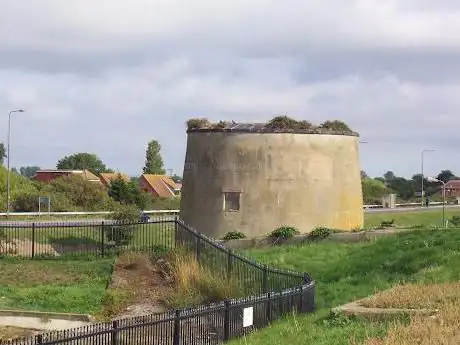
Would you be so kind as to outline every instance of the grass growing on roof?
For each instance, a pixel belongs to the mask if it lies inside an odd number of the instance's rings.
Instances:
[[[273,266],[309,272],[316,282],[316,295],[318,312],[312,315],[299,315],[276,322],[270,327],[254,334],[246,339],[236,340],[235,344],[257,345],[262,344],[305,344],[319,345],[334,344],[350,344],[354,338],[356,344],[362,344],[368,337],[385,335],[390,325],[385,323],[373,323],[369,321],[329,318],[330,308],[371,295],[375,292],[387,289],[401,282],[439,283],[457,281],[460,276],[460,231],[454,229],[406,232],[365,243],[344,244],[330,243],[317,243],[300,246],[286,246],[247,251],[246,253],[258,260]]]
[[[104,292],[112,271],[113,259],[83,260],[22,260],[11,258],[1,258],[0,263],[0,309],[11,309],[76,313],[93,313],[98,311]]]

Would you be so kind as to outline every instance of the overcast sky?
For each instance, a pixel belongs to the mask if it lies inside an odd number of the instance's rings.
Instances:
[[[348,123],[368,143],[361,146],[361,167],[374,177],[392,169],[397,175],[409,176],[420,171],[421,149],[437,149],[425,156],[427,175],[446,167],[460,174],[460,2],[452,0],[324,0],[194,0],[0,0],[0,115],[0,139],[6,143],[8,110],[26,108],[25,114],[15,114],[12,123],[11,166],[35,165],[54,169],[57,160],[65,155],[84,151],[97,153],[108,166],[133,175],[140,173],[144,162],[146,143],[153,138],[161,142],[166,167],[182,174],[185,149],[185,121],[192,117],[206,117],[212,120],[259,121],[281,114],[318,123],[328,119],[339,119]]]

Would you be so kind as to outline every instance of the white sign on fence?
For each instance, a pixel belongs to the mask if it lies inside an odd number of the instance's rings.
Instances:
[[[249,327],[253,325],[253,307],[243,308],[243,327]]]

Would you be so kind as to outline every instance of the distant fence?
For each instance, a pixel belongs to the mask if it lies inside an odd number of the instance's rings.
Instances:
[[[88,212],[10,212],[9,215],[11,217],[30,217],[47,216],[66,217],[83,216],[87,216],[108,215],[114,213],[110,211],[96,211],[92,212]],[[180,210],[146,210],[142,213],[153,215],[165,215],[163,214],[178,215],[180,212]],[[422,202],[414,202],[412,203],[399,203],[394,206],[398,207],[413,207],[420,206]],[[363,209],[383,208],[383,205],[379,204],[371,204],[367,205],[363,205]],[[0,218],[6,217],[8,214],[5,212],[0,212]],[[430,205],[442,205],[442,202],[430,202]]]
[[[50,238],[65,238],[68,246],[73,247],[72,254],[88,253],[88,248],[81,248],[82,243],[86,241],[95,243],[93,252],[102,256],[109,254],[114,247],[118,250],[149,250],[158,246],[186,248],[204,266],[210,269],[213,274],[241,287],[244,298],[226,300],[211,305],[171,311],[164,313],[118,320],[75,329],[45,333],[29,338],[10,341],[3,343],[28,345],[37,344],[79,344],[92,345],[165,344],[178,345],[183,344],[212,345],[248,334],[291,312],[307,313],[315,311],[314,300],[315,283],[308,274],[271,268],[229,250],[177,219],[135,224],[83,225],[79,229],[65,225],[49,227],[32,225],[25,227],[0,225],[0,232],[9,236],[1,242],[7,244],[14,240],[35,242],[35,253],[24,253],[29,257],[38,257],[37,250],[48,243],[56,251],[50,243]],[[116,246],[112,243],[108,248],[108,230],[130,225],[134,235],[126,242]],[[58,259],[59,255],[40,253]],[[3,255],[14,254],[3,251]],[[32,230],[35,235],[32,241]]]
[[[9,215],[11,217],[25,217],[46,216],[67,217],[76,216],[98,216],[108,215],[114,213],[111,211],[96,211],[90,212],[92,211],[84,212],[49,212],[43,211],[45,212],[10,212],[9,214],[5,212],[0,212],[0,217],[5,217]],[[174,215],[179,214],[180,210],[144,210],[143,213],[153,215],[159,215],[170,214]]]

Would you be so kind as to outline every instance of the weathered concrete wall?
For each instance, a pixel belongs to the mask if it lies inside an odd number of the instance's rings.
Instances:
[[[359,146],[358,137],[352,136],[313,134],[267,133],[189,132],[188,136],[181,204],[181,218],[199,231],[214,237],[220,237],[230,231],[240,231],[249,236],[265,235],[280,225],[292,225],[305,234],[318,226],[325,226],[345,230],[363,226],[363,209],[359,157]],[[224,191],[241,191],[241,211],[225,212],[223,208]]]

